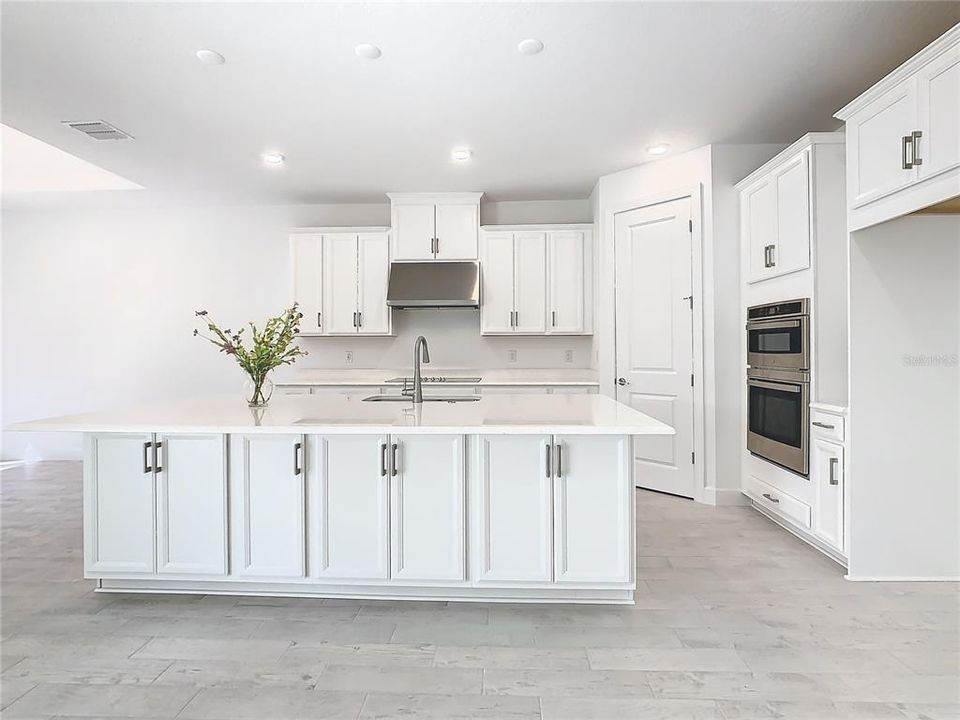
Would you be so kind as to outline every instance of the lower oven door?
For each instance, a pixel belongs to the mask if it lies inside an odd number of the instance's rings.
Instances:
[[[804,381],[791,381],[752,377],[748,377],[748,428],[747,447],[750,452],[804,476],[808,476],[808,421],[809,383]]]

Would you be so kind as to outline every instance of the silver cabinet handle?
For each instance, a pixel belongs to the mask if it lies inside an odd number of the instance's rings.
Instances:
[[[362,327],[362,312],[357,312],[357,321],[358,327]]]
[[[908,146],[911,146],[911,156],[912,154],[913,135],[907,135],[902,137],[902,169],[908,170],[913,168],[913,164],[908,158]]]
[[[556,312],[554,309],[552,312],[551,310],[552,320],[552,326],[556,328]]]
[[[386,464],[386,459],[387,443],[380,443],[380,476],[385,477],[387,473]]]
[[[838,467],[839,462],[839,458],[835,457],[831,457],[829,460],[829,485],[838,485],[838,479],[836,476],[836,471]]]
[[[435,238],[435,255],[439,255],[439,238]]]
[[[152,473],[152,468],[149,464],[148,457],[148,453],[150,448],[152,444],[151,442],[145,442],[143,445],[143,474]]]
[[[562,443],[557,442],[556,446],[556,477],[559,478],[562,476]]]
[[[768,493],[763,493],[763,495],[762,496],[771,502],[777,504],[779,504],[779,499],[773,497]]]
[[[302,471],[300,460],[300,453],[302,446],[301,442],[297,442],[294,446],[293,458],[294,474],[296,476],[300,475]]]
[[[396,477],[398,474],[398,444],[393,442],[392,447],[391,470],[391,476]]]
[[[818,421],[813,421],[812,424],[813,426],[825,429],[829,429],[831,430],[835,429],[835,425],[823,423]]]
[[[161,473],[163,469],[162,467],[160,454],[159,454],[162,447],[162,442],[153,443],[153,466],[154,472]]]
[[[923,161],[920,155],[920,140],[922,136],[922,131],[913,131],[911,135],[912,165],[915,166],[919,166],[923,164]]]
[[[550,478],[552,474],[551,471],[551,456],[553,449],[551,444],[547,442],[546,446],[545,463],[545,477]]]
[[[322,327],[321,318],[321,312],[317,312],[317,327],[320,328]]]

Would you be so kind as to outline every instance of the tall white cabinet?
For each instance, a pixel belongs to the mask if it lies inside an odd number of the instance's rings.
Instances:
[[[481,192],[461,193],[388,193],[391,203],[392,242],[391,255],[394,260],[476,260],[480,214],[480,204]]]

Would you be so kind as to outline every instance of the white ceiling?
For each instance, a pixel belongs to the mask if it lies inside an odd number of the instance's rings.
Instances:
[[[807,131],[835,129],[832,113],[960,20],[960,2],[649,3],[301,4],[272,3],[2,3],[2,122],[160,193],[202,202],[381,202],[385,191],[484,190],[492,200],[585,198],[599,176],[649,160],[645,147],[667,141],[671,154],[714,142],[789,142]],[[65,120],[105,120],[136,137],[127,141],[95,141],[61,124]],[[198,48],[213,48],[227,57],[225,66],[203,66],[193,56]],[[547,45],[542,55],[527,57],[516,52],[518,40],[537,37]],[[381,47],[384,55],[376,61],[358,59],[352,48],[365,41]],[[284,153],[289,161],[281,168],[264,167],[258,155],[267,149]],[[449,159],[454,146],[472,147],[474,160],[458,166]]]

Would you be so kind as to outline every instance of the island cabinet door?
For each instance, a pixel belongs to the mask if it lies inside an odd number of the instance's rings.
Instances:
[[[155,441],[154,468],[157,475],[157,572],[167,574],[189,574],[222,575],[227,573],[227,514],[226,436],[221,434],[158,434]]]
[[[99,433],[85,435],[84,490],[85,568],[88,575],[96,576],[114,573],[153,573],[155,568],[155,479],[152,456],[153,435],[140,433]]]
[[[343,579],[386,580],[389,576],[389,437],[383,434],[318,436],[314,438],[316,461],[311,472],[310,496],[311,577],[334,580]]]
[[[554,439],[554,483],[555,578],[558,583],[628,582],[632,579],[633,515],[633,499],[628,438],[623,436],[557,435]]]
[[[471,499],[474,510],[474,560],[475,576],[478,583],[517,583],[550,581],[552,577],[552,479],[549,464],[550,435],[498,435],[494,436],[479,436],[474,444],[475,452]]]
[[[413,436],[392,436],[390,469],[391,483],[391,576],[394,580],[438,581],[465,581],[465,497],[464,440],[462,435],[417,435]]]
[[[305,573],[305,498],[303,436],[298,434],[238,434],[230,436],[230,490],[231,574],[255,577],[303,577]]]

